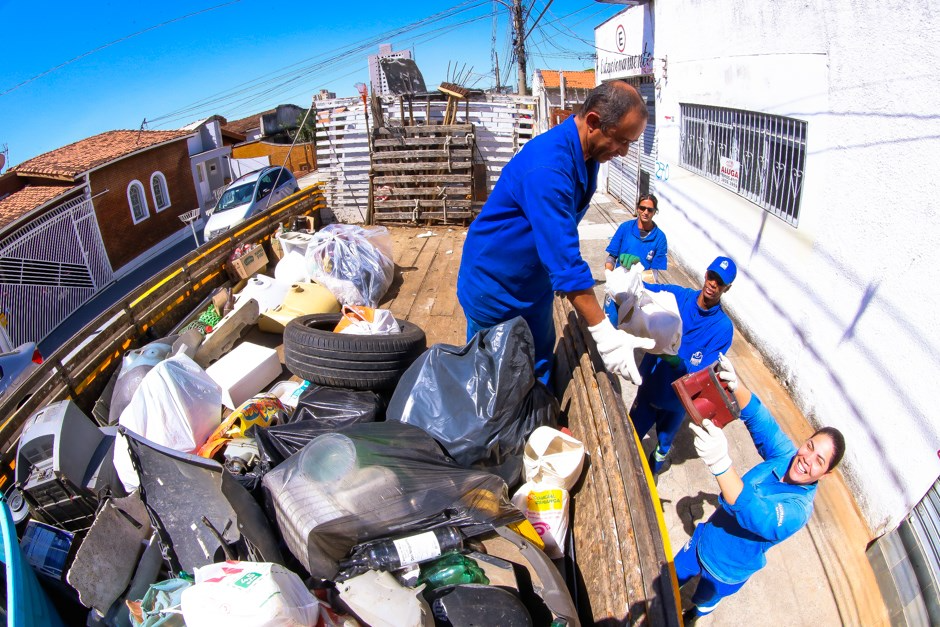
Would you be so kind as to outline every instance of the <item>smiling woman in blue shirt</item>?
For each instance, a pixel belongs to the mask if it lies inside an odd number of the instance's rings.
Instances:
[[[714,610],[720,600],[739,590],[751,576],[765,565],[767,551],[804,527],[811,516],[818,481],[836,468],[845,452],[844,436],[834,427],[822,427],[798,448],[783,432],[762,402],[739,382],[731,362],[723,355],[719,359],[719,375],[733,392],[742,410],[740,415],[763,461],[742,476],[736,471],[728,454],[728,442],[722,430],[707,420],[700,426],[692,424],[696,452],[716,478],[720,490],[719,507],[707,522],[698,525],[689,541],[676,556],[674,562],[680,587],[699,574],[700,579],[692,598],[694,605],[684,616],[687,625]]]

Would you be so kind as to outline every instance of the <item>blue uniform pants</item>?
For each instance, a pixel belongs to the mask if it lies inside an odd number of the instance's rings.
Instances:
[[[718,604],[720,600],[738,591],[747,580],[733,584],[729,584],[716,579],[700,562],[697,555],[697,546],[704,524],[697,525],[692,537],[674,559],[674,564],[680,588],[696,575],[700,575],[700,579],[693,594],[692,601],[696,607],[697,615],[706,615],[713,611]]]
[[[660,408],[655,406],[639,394],[630,412],[630,417],[639,438],[643,438],[655,423],[657,430],[658,452],[664,456],[669,451],[677,433],[682,424],[686,414],[684,410],[674,411]]]
[[[555,331],[552,313],[552,300],[550,299],[547,305],[538,308],[534,308],[521,316],[527,323],[533,336],[535,357],[534,372],[536,378],[551,389],[550,379],[553,362],[555,339]],[[465,313],[467,324],[467,342],[478,332],[491,327],[498,323],[487,324],[473,319]]]

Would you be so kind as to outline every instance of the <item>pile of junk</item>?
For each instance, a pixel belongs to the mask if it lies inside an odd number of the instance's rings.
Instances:
[[[101,397],[88,414],[70,399],[46,405],[29,417],[18,444],[14,483],[0,506],[8,624],[332,626],[578,625],[577,612],[561,572],[566,552],[569,498],[585,464],[584,446],[559,425],[558,401],[533,375],[533,339],[525,322],[515,319],[479,333],[466,346],[434,345],[428,348],[423,330],[377,307],[395,276],[387,229],[330,224],[317,232],[281,234],[282,253],[271,277],[256,272],[218,291],[181,321],[172,334],[127,352]],[[258,265],[247,250],[241,252],[240,272]]]

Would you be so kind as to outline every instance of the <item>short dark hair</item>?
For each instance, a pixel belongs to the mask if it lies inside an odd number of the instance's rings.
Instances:
[[[600,118],[600,129],[605,130],[617,126],[625,115],[637,108],[646,120],[649,116],[645,102],[636,89],[627,83],[617,80],[601,84],[593,89],[588,95],[579,111],[578,116],[583,119],[589,112],[596,112]]]
[[[643,194],[638,197],[637,202],[637,207],[639,207],[641,202],[645,200],[649,200],[653,202],[654,209],[658,211],[658,200],[656,196],[652,194]]]
[[[833,444],[833,455],[829,462],[829,467],[827,472],[836,468],[842,460],[845,450],[845,439],[842,433],[836,428],[827,426],[819,429],[814,433],[812,437],[820,434],[828,436],[831,440]]]

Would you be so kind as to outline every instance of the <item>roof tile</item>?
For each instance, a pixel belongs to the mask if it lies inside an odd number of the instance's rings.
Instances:
[[[222,129],[227,131],[245,135],[250,130],[254,128],[260,128],[261,123],[260,119],[263,115],[275,113],[276,109],[271,109],[243,118],[237,119],[222,125]]]
[[[30,159],[10,169],[21,175],[38,175],[75,177],[93,168],[146,148],[171,140],[191,136],[193,131],[177,130],[164,131],[132,130],[114,130],[81,140]]]
[[[76,188],[70,186],[45,186],[29,185],[0,199],[0,230],[32,210],[57,197],[65,194]]]
[[[562,71],[565,77],[567,87],[576,88],[591,89],[596,86],[594,69],[585,71]],[[546,88],[560,88],[559,71],[553,70],[538,70]]]

